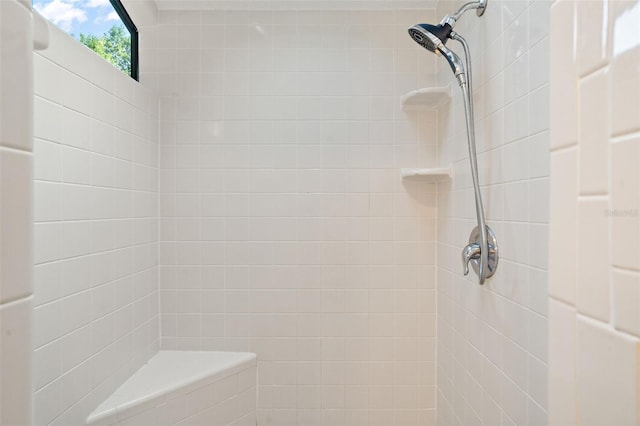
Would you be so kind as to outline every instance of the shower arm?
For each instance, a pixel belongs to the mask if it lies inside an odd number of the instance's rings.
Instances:
[[[453,15],[448,15],[444,17],[440,24],[449,24],[453,28],[458,20],[463,14],[469,10],[475,9],[478,17],[483,15],[487,5],[487,0],[478,0],[463,4]]]
[[[476,212],[480,241],[479,245],[469,244],[463,252],[463,260],[465,271],[465,276],[468,272],[468,262],[472,259],[479,259],[478,272],[480,284],[484,284],[485,280],[488,276],[490,251],[488,234],[479,182],[475,139],[474,116],[472,97],[473,93],[471,60],[469,46],[464,38],[455,32],[451,31],[450,38],[457,41],[462,45],[465,57],[466,69],[466,81],[459,81],[463,94],[467,126],[468,148],[475,199]]]

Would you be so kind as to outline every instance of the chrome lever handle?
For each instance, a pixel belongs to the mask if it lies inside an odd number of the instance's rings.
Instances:
[[[473,259],[480,259],[481,251],[481,246],[477,243],[471,243],[464,248],[462,252],[462,260],[464,273],[465,277],[469,272],[469,262]]]
[[[495,235],[491,229],[487,225],[487,255],[482,254],[482,237],[478,227],[475,227],[470,236],[469,243],[462,251],[462,258],[464,275],[467,275],[469,271],[469,262],[478,275],[479,279],[479,284],[484,284],[485,280],[494,274],[498,265],[499,258],[498,251],[498,247]]]

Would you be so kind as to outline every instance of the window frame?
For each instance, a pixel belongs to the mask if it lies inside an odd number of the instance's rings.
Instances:
[[[116,12],[119,16],[126,29],[129,31],[131,40],[130,47],[131,47],[130,51],[131,71],[130,76],[137,81],[139,81],[139,41],[138,30],[136,26],[121,1],[122,0],[110,0],[110,2]]]

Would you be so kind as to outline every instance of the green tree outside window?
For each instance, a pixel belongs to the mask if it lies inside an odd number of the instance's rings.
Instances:
[[[79,36],[79,41],[94,51],[117,68],[129,75],[131,74],[131,40],[129,32],[120,24],[112,27],[101,36],[90,34],[86,35],[81,33]]]

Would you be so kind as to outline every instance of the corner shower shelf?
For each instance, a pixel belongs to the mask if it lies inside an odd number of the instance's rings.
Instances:
[[[403,109],[408,110],[417,110],[433,108],[444,102],[449,101],[451,97],[451,90],[449,85],[442,87],[436,87],[422,88],[410,91],[401,97]]]
[[[442,168],[402,168],[401,173],[402,179],[413,179],[425,181],[429,182],[433,182],[449,180],[452,178],[452,168],[450,164],[448,167]]]

